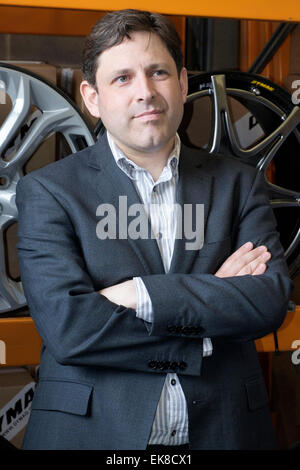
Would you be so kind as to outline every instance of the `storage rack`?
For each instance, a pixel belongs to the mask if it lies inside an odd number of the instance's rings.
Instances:
[[[85,0],[84,4],[82,0],[0,0],[0,33],[70,35],[85,36],[95,22],[105,11],[127,8],[149,9],[148,1],[142,0],[132,0],[128,2],[121,0]],[[152,0],[150,10],[169,15],[213,17],[243,19],[247,28],[247,20],[266,20],[290,22],[300,22],[300,4],[294,0],[286,0],[282,2],[272,0],[233,0],[226,2],[219,0],[208,2],[189,0],[182,2]],[[0,340],[5,343],[5,366],[31,365],[39,364],[41,340],[30,317],[0,318]],[[287,313],[286,319],[277,333],[279,350],[289,350],[293,348],[293,342],[300,339],[300,306],[296,306],[295,310]],[[256,341],[256,345],[259,352],[274,352],[274,336],[270,334]],[[247,40],[249,66],[252,62],[253,47],[258,45],[253,42]],[[258,21],[254,27],[260,29],[263,22]],[[35,21],[38,14],[40,21]],[[257,37],[256,32],[253,36]]]

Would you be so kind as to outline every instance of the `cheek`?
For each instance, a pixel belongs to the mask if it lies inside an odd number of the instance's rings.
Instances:
[[[108,98],[104,96],[99,99],[99,106],[100,112],[104,115],[110,116],[109,115],[113,110],[114,112],[115,102],[113,99]]]
[[[117,99],[114,99],[114,97],[110,97],[109,99],[103,99],[99,100],[99,104],[100,116],[101,120],[105,123],[105,122],[117,125],[121,122],[124,115],[124,110],[121,105],[121,101]]]
[[[182,94],[178,92],[172,96],[169,101],[169,107],[170,117],[173,121],[177,121],[179,119],[181,120],[183,113],[184,106],[184,102]]]
[[[182,108],[185,101],[185,97],[181,89],[177,83],[172,85],[174,86],[173,87],[165,92],[164,96],[169,106],[172,110],[178,110]]]

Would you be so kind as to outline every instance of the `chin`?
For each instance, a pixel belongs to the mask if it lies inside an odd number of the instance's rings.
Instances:
[[[139,147],[144,149],[145,152],[150,152],[157,151],[164,148],[169,142],[171,138],[167,138],[160,136],[151,136],[144,139],[139,138],[138,140],[139,144]]]

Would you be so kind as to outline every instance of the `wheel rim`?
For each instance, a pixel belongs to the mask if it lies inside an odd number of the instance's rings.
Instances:
[[[1,105],[10,100],[11,106],[0,128],[0,279],[0,314],[16,311],[27,305],[22,286],[21,280],[11,279],[7,269],[7,254],[5,248],[5,234],[11,225],[17,223],[18,217],[15,201],[16,187],[19,180],[24,174],[24,169],[39,147],[45,140],[57,133],[64,138],[68,148],[68,153],[74,153],[87,146],[94,144],[96,140],[94,133],[78,108],[64,93],[47,81],[36,75],[18,67],[0,63],[0,79]]]
[[[264,174],[272,208],[273,208],[291,277],[295,277],[300,270],[300,191],[298,179],[300,164],[298,155],[300,150],[300,108],[292,104],[291,96],[280,87],[260,76],[239,72],[222,72],[209,73],[201,73],[189,78],[189,91],[183,120],[179,131],[181,138],[186,145],[198,148],[206,148],[207,152],[225,155],[229,155],[257,168]],[[248,119],[254,119],[257,132],[251,143],[249,138],[252,128],[247,131],[244,125],[242,136],[238,124],[246,118],[247,114],[238,120],[236,116],[242,110],[238,107],[243,107],[243,112],[249,112]],[[210,116],[205,143],[201,142],[201,124],[194,124],[202,113],[205,117]],[[274,165],[277,174],[276,181],[270,181],[268,174],[270,165]],[[248,131],[248,145],[242,145],[242,138]],[[202,109],[205,100],[206,111]]]

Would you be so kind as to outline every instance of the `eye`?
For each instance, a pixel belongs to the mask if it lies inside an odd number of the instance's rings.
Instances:
[[[115,82],[120,83],[118,84],[123,84],[127,82],[129,80],[129,76],[127,75],[122,75],[118,77],[115,80]]]
[[[168,72],[167,71],[163,69],[159,69],[159,70],[154,71],[153,76],[159,78],[165,78],[168,74]]]
[[[123,84],[128,82],[129,80],[129,75],[125,75],[125,74],[123,75],[119,75],[118,77],[114,78],[113,83],[115,83],[119,85],[123,85]]]

